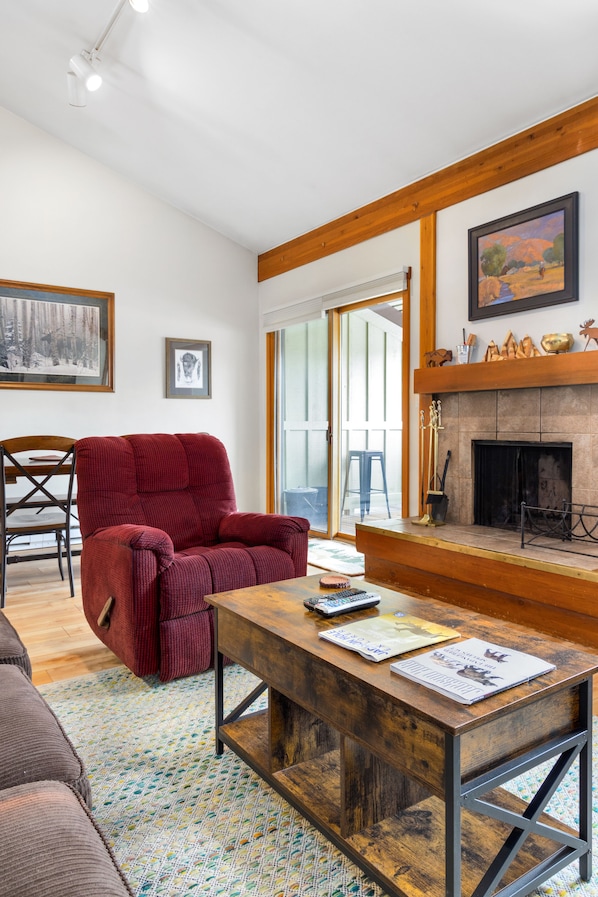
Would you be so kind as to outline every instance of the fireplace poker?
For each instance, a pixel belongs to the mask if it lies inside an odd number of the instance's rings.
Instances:
[[[424,506],[425,488],[426,484],[425,473],[425,432],[427,428],[425,421],[425,413],[423,409],[420,412],[420,455],[421,461],[420,482],[421,500],[422,506]],[[418,525],[426,526],[431,524],[431,517],[426,511],[420,519],[411,521]],[[431,475],[431,451],[428,458],[428,482]]]
[[[440,399],[431,403],[430,410],[430,456],[428,483],[429,484],[426,504],[435,504],[441,502],[444,492],[442,484],[439,490],[433,488],[439,478],[437,470],[438,468],[438,430],[442,429],[441,422],[441,406]],[[432,472],[432,463],[433,465],[433,475]]]
[[[424,450],[425,446],[425,413],[423,409],[421,409],[420,414],[420,460],[421,464],[420,479],[420,497],[422,508],[424,505],[425,473],[425,454]]]
[[[432,488],[438,478],[437,470],[438,460],[438,430],[442,429],[441,422],[441,405],[440,400],[432,400],[429,411],[430,415],[429,422],[426,428],[424,412],[421,412],[421,435],[420,450],[422,458],[421,480],[422,490],[422,504],[424,497],[424,470],[425,466],[424,455],[424,430],[429,429],[428,473],[427,482],[428,486],[425,500],[428,511],[419,519],[412,522],[421,525],[442,525],[434,520],[431,513],[431,505],[442,500],[443,492]]]

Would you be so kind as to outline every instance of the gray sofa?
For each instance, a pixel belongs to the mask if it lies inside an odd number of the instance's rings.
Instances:
[[[84,765],[52,710],[32,683],[30,658],[16,631],[4,614],[0,612],[0,842],[0,897],[134,897],[132,892],[92,814],[91,789]]]
[[[30,659],[27,650],[23,644],[18,634],[3,612],[0,611],[0,664],[15,665],[19,667],[30,677],[32,672]]]

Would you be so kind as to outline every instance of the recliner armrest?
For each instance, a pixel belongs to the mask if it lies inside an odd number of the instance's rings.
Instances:
[[[269,545],[288,550],[292,541],[297,534],[309,532],[310,522],[305,518],[274,514],[243,512],[234,512],[222,518],[219,525],[219,539],[224,542],[233,541],[238,541],[250,546]]]
[[[84,538],[81,561],[81,584],[85,616],[95,634],[138,676],[152,675],[160,670],[160,576],[174,563],[174,552],[171,538],[163,530],[141,524],[116,524],[95,530]]]
[[[150,551],[156,555],[160,572],[170,566],[174,559],[174,548],[172,540],[166,532],[158,528],[131,524],[122,524],[97,530],[85,539],[100,542],[106,542],[121,546],[127,546],[133,550]]]

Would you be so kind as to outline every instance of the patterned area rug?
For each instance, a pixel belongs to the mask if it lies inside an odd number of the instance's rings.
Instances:
[[[364,574],[364,555],[358,552],[349,544],[330,540],[310,539],[308,543],[308,564],[338,573],[355,576]]]
[[[214,703],[213,672],[165,684],[153,679],[141,680],[120,668],[40,688],[86,763],[94,796],[94,813],[137,897],[189,897],[193,895],[216,897],[381,897],[384,893],[226,748],[221,759],[214,756]],[[573,864],[535,893],[565,897],[598,897],[598,874],[588,883],[579,882],[577,862]],[[564,820],[575,825],[576,766],[550,802]],[[225,691],[228,711],[256,680],[238,666],[225,667]],[[523,797],[535,780],[532,773],[519,781],[517,789]],[[594,822],[594,854],[598,848],[598,822]],[[598,752],[598,740],[595,735],[594,752]]]

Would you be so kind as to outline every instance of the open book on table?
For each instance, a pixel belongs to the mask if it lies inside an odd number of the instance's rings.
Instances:
[[[515,686],[555,669],[554,665],[535,656],[497,645],[481,639],[471,638],[458,643],[449,645],[391,664],[391,670],[413,681],[424,685],[461,703],[471,704],[491,695]]]
[[[459,637],[460,633],[454,629],[419,618],[402,611],[397,611],[372,617],[322,631],[319,636],[338,645],[357,652],[367,659],[378,662],[403,653],[440,642]]]

